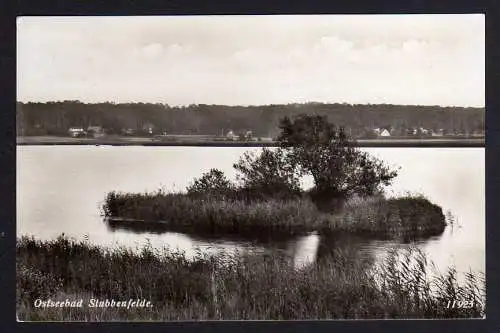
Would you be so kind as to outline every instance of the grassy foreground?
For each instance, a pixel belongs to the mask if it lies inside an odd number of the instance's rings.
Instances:
[[[108,218],[121,218],[139,220],[134,222],[120,221],[114,223],[129,223],[147,226],[162,226],[166,228],[187,227],[202,232],[228,233],[239,234],[249,233],[319,231],[342,231],[371,233],[398,236],[410,235],[417,236],[437,235],[442,233],[446,225],[445,218],[441,208],[421,196],[409,196],[391,199],[380,197],[349,199],[340,212],[333,214],[321,212],[308,197],[286,200],[273,199],[265,201],[248,202],[241,200],[224,200],[211,197],[195,198],[182,194],[159,192],[138,194],[112,192],[107,195],[103,208],[103,215]]]
[[[484,317],[484,278],[470,273],[462,285],[457,282],[455,269],[450,269],[445,275],[432,277],[422,253],[408,254],[401,259],[393,252],[384,263],[371,269],[355,258],[355,253],[349,251],[335,252],[327,259],[297,271],[283,258],[272,256],[243,255],[237,259],[198,255],[194,260],[188,261],[183,254],[165,251],[155,251],[146,247],[139,254],[126,249],[106,250],[89,244],[61,237],[56,240],[45,242],[27,238],[17,239],[17,311],[19,320],[89,321],[142,320],[273,319],[404,318],[439,318]],[[144,299],[151,302],[152,308],[95,308],[86,306],[91,298],[115,300]],[[37,299],[83,301],[82,308],[42,308],[33,306]],[[469,303],[466,308],[449,307],[453,301]]]

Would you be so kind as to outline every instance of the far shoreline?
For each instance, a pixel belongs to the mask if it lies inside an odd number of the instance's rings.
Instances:
[[[78,138],[47,136],[38,136],[36,137],[17,137],[16,142],[17,146],[28,145],[36,146],[43,145],[95,145],[118,146],[182,146],[209,147],[275,147],[279,145],[276,141],[250,141],[198,140],[166,141],[154,140],[150,138],[131,137],[93,138]],[[485,140],[483,136],[479,138],[394,138],[372,139],[360,139],[356,140],[356,147],[424,147],[437,148],[468,147],[485,148]]]

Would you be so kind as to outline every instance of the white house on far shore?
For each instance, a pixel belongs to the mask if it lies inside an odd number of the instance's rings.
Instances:
[[[68,132],[71,137],[75,137],[84,136],[86,133],[83,128],[79,128],[73,127],[69,129]]]
[[[391,136],[390,132],[386,129],[384,129],[380,132],[379,136],[383,137],[387,137]]]

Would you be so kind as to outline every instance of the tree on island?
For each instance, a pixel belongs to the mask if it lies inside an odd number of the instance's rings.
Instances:
[[[195,197],[200,197],[208,195],[221,198],[229,194],[234,190],[234,187],[221,170],[213,168],[207,172],[202,175],[202,177],[195,179],[193,183],[187,188],[187,192],[190,196]]]
[[[343,127],[338,127],[328,122],[325,116],[300,115],[292,119],[286,117],[281,120],[280,125],[281,133],[278,139],[281,148],[292,164],[298,166],[299,176],[311,175],[314,181],[314,186],[310,193],[311,197],[319,206],[328,208],[334,201],[342,201],[354,195],[363,196],[371,196],[381,192],[383,185],[389,185],[393,178],[397,177],[397,172],[389,168],[380,160],[358,149]]]
[[[293,118],[285,117],[280,121],[281,133],[278,138],[279,146],[275,149],[264,148],[260,154],[245,153],[233,167],[238,171],[238,185],[231,185],[223,176],[222,171],[212,170],[199,179],[188,189],[188,193],[204,191],[208,193],[218,192],[222,187],[228,191],[243,193],[245,198],[259,199],[272,197],[287,198],[303,194],[300,188],[300,178],[304,176],[312,176],[315,185],[308,193],[319,209],[332,210],[354,194],[363,197],[380,194],[383,186],[390,184],[397,175],[397,171],[391,169],[380,160],[358,149],[343,127],[338,127],[328,121],[326,116],[312,115],[299,115]]]
[[[238,172],[237,177],[240,190],[245,193],[245,197],[250,198],[267,198],[271,197],[285,199],[295,197],[301,194],[300,181],[300,174],[298,171],[297,166],[293,164],[286,151],[282,149],[278,149],[272,150],[268,148],[264,148],[259,154],[247,152],[233,165],[234,169]]]

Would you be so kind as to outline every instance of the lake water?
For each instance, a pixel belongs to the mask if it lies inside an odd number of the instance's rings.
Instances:
[[[176,191],[183,190],[193,179],[212,168],[222,169],[230,179],[236,177],[232,165],[245,151],[258,150],[260,148],[220,147],[152,147],[130,146],[121,147],[93,146],[17,146],[17,236],[32,235],[39,239],[53,239],[62,233],[78,239],[88,238],[90,242],[106,246],[123,246],[139,248],[148,243],[157,248],[167,247],[184,251],[189,257],[197,251],[229,253],[251,251],[257,252],[278,251],[287,255],[299,267],[315,260],[325,247],[354,246],[362,255],[380,259],[389,247],[407,248],[409,243],[346,236],[335,239],[325,239],[314,233],[293,239],[267,244],[221,239],[206,239],[187,234],[169,232],[160,234],[154,233],[137,233],[126,230],[109,230],[103,221],[99,209],[107,192],[114,190],[128,192],[154,191],[161,187]],[[391,195],[420,192],[455,218],[455,228],[447,227],[442,235],[414,243],[426,252],[440,271],[453,264],[460,271],[485,271],[485,148],[365,148],[364,150],[380,158],[390,165],[401,167],[399,175],[387,191]],[[303,187],[311,187],[311,180],[305,178]]]

